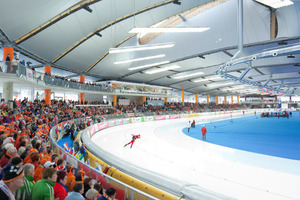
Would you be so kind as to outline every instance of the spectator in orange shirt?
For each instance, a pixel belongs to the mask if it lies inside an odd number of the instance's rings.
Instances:
[[[75,182],[75,174],[74,176],[75,172],[75,168],[72,166],[68,164],[66,167],[67,167],[67,182],[66,184],[70,192],[71,188],[71,184],[74,180]]]
[[[29,149],[29,153],[25,158],[23,162],[23,164],[30,163],[32,163],[31,157],[32,153],[36,152],[37,153],[39,152],[35,149],[33,147],[30,151]]]
[[[45,159],[43,160],[41,160],[39,166],[36,168],[35,169],[34,177],[33,177],[35,182],[37,182],[37,181],[42,179],[42,173],[44,169],[44,164],[48,161]]]
[[[81,170],[79,172],[78,171],[74,181],[72,182],[71,182],[70,186],[70,190],[68,191],[73,191],[73,188],[76,183],[83,183],[84,179],[85,172]]]

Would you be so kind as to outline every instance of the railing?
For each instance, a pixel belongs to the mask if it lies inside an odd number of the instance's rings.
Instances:
[[[84,170],[86,175],[93,178],[94,179],[101,182],[103,187],[106,188],[112,185],[116,187],[116,185],[118,185],[120,190],[124,190],[125,192],[125,199],[129,199],[132,200],[136,199],[143,200],[159,200],[159,199],[143,192],[114,178],[111,177],[101,171],[98,170],[93,167],[90,166],[81,161],[80,161],[66,151],[56,143],[57,139],[60,139],[64,133],[62,130],[59,134],[59,138],[57,138],[56,131],[56,129],[62,124],[59,124],[51,129],[50,132],[50,139],[52,146],[53,149],[63,158],[67,161],[67,163],[72,165],[79,171],[80,169]],[[86,118],[82,119],[76,119],[72,120],[75,124],[79,124],[82,120],[86,120]],[[104,181],[107,184],[103,184]]]
[[[11,74],[16,74],[18,78],[23,78],[29,81],[36,82],[34,83],[41,84],[51,86],[56,86],[61,87],[78,90],[81,90],[97,92],[117,94],[120,93],[126,94],[151,95],[155,95],[166,96],[165,92],[153,92],[149,91],[129,90],[123,90],[111,88],[111,86],[109,85],[98,85],[84,84],[76,82],[65,80],[64,80],[60,77],[57,78],[52,76],[46,75],[42,73],[36,72],[36,71],[22,65],[22,64],[14,62],[8,62],[0,61],[0,73]]]

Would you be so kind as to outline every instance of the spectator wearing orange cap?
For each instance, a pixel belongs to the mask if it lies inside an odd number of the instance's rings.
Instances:
[[[71,184],[74,180],[75,182],[75,177],[74,173],[75,175],[75,170],[74,166],[72,166],[68,164],[66,167],[67,169],[67,182],[66,184],[70,192],[71,188]]]

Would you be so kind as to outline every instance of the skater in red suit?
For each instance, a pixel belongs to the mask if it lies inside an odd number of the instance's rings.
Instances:
[[[125,147],[130,144],[131,144],[130,148],[132,148],[133,144],[134,144],[135,140],[140,138],[140,134],[136,135],[132,135],[132,140],[128,143],[123,146]]]

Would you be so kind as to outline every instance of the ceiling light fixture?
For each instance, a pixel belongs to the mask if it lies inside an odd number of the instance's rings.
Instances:
[[[88,6],[83,6],[82,8],[91,13],[94,11]]]
[[[130,70],[135,70],[149,67],[161,65],[169,63],[171,61],[164,61],[162,62],[154,63],[140,66],[134,67],[127,69],[129,70],[132,71]]]
[[[94,34],[98,36],[101,37],[102,37],[102,34],[98,32]]]
[[[171,33],[169,32],[176,33],[194,33],[201,32],[211,29],[208,27],[157,27],[151,28],[152,27],[148,28],[134,28],[129,31],[129,33],[162,33],[160,32],[167,33]]]
[[[201,75],[205,73],[203,72],[197,72],[195,73],[185,74],[177,76],[174,76],[171,78],[176,79],[180,79],[189,77],[194,76]]]
[[[236,84],[233,82],[229,82],[225,83],[216,83],[208,84],[208,87],[215,87],[229,85]]]
[[[216,76],[212,77],[208,77],[200,79],[197,79],[191,80],[196,83],[200,82],[209,81],[213,80],[222,79],[222,77]]]
[[[109,50],[109,54],[116,53],[132,52],[134,51],[151,50],[157,49],[170,48],[175,46],[175,43],[163,43],[159,44],[147,45],[136,46],[132,46],[116,48],[110,48]]]
[[[173,4],[180,5],[181,5],[181,1],[180,3],[179,0],[174,0],[173,3]]]
[[[273,8],[276,9],[287,6],[294,4],[292,1],[288,0],[255,0],[255,1],[265,5]]]
[[[144,73],[149,74],[154,74],[170,70],[172,70],[180,68],[180,66],[176,65],[171,65],[173,66],[163,67],[165,68],[160,68],[152,69],[144,71]]]
[[[152,59],[165,57],[165,54],[161,54],[159,55],[151,56],[139,58],[127,60],[119,61],[114,62],[114,64],[123,64],[128,63],[141,61],[145,60],[149,60]]]

